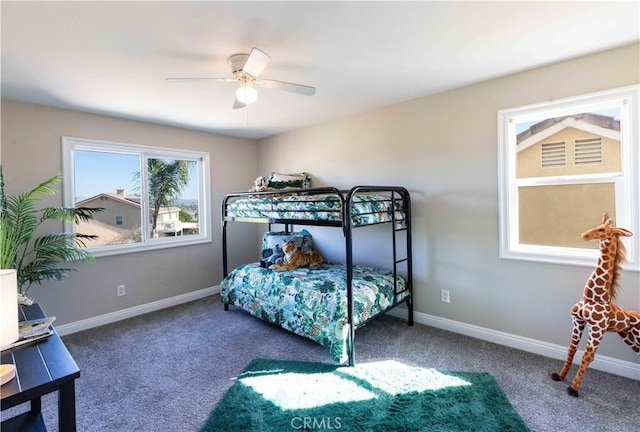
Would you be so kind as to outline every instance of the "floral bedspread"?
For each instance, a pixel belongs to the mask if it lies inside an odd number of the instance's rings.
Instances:
[[[310,268],[300,268],[292,271],[278,272],[260,267],[258,262],[237,267],[221,283],[222,302],[241,307],[253,315],[262,319],[280,326],[299,335],[307,337],[328,348],[331,356],[337,363],[344,363],[348,358],[347,342],[348,336],[346,282],[346,266],[342,264],[327,264]],[[394,286],[392,271],[354,265],[353,280],[354,321],[355,325],[368,319],[394,305]],[[398,276],[398,302],[408,296],[405,279]]]
[[[286,195],[278,197],[264,197],[242,198],[229,203],[227,207],[227,217],[267,218],[281,219],[338,221],[342,219],[341,201],[336,194],[321,194],[319,195]],[[354,196],[351,212],[353,224],[359,226],[392,221],[392,204],[389,196],[360,194]],[[406,219],[401,205],[398,200],[395,204],[395,219],[400,222]]]

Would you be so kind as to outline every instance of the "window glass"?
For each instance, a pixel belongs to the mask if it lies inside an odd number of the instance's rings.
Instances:
[[[606,110],[572,114],[556,118],[544,119],[534,124],[530,122],[516,123],[516,178],[605,173],[621,173],[621,161],[620,108]]]
[[[134,243],[142,241],[141,234],[142,209],[139,195],[133,191],[140,191],[139,176],[141,157],[136,155],[99,151],[85,150],[74,150],[74,173],[75,207],[99,207],[105,210],[96,214],[92,220],[81,222],[76,226],[76,231],[85,234],[97,235],[98,239],[86,241],[86,246],[90,248],[100,246]]]
[[[155,158],[149,158],[147,162],[148,171],[148,195],[150,223],[149,234],[151,238],[185,235],[195,235],[199,233],[198,214],[198,191],[196,162],[187,160]]]
[[[88,140],[64,137],[63,141],[65,180],[65,206],[99,207],[103,209],[91,220],[67,226],[66,230],[75,230],[80,233],[97,235],[98,239],[85,242],[87,247],[98,256],[130,251],[174,246],[205,241],[210,241],[208,182],[209,157],[208,153]]]
[[[598,248],[598,242],[584,242],[578,234],[601,221],[593,219],[593,215],[601,214],[603,209],[616,209],[614,183],[578,184],[519,187],[519,234],[520,242],[524,244],[584,248]],[[616,214],[614,210],[608,214],[616,221]],[[584,211],[576,211],[576,209],[591,209]]]
[[[501,257],[592,265],[599,244],[582,240],[580,234],[598,224],[604,212],[608,213],[616,225],[638,233],[638,192],[640,181],[638,174],[638,86],[625,88],[525,107],[499,111],[499,137]],[[639,244],[637,236],[625,239],[631,268],[637,269]]]

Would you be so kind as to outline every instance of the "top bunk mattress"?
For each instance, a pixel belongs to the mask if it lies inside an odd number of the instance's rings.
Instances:
[[[227,203],[225,217],[229,220],[246,218],[318,221],[342,222],[342,198],[334,193],[310,195],[304,194],[279,195],[275,196],[265,195],[239,198]],[[353,198],[351,208],[351,218],[354,226],[362,226],[395,221],[400,225],[404,224],[406,217],[403,200],[398,197],[392,200],[391,196],[374,194],[355,194]]]

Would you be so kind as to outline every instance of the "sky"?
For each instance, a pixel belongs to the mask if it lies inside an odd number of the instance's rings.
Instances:
[[[139,184],[136,175],[140,170],[140,156],[117,153],[100,152],[80,150],[75,150],[74,156],[75,162],[75,189],[76,201],[84,199],[103,193],[115,193],[117,189],[123,188],[130,194],[139,194]],[[197,199],[198,195],[197,188],[197,177],[194,168],[191,172],[190,183],[182,195],[182,199]]]

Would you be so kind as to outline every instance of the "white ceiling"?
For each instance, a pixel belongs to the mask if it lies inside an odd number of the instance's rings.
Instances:
[[[259,138],[408,100],[640,40],[640,2],[605,2],[246,2],[1,2],[2,65],[1,92],[3,98],[185,127],[236,136]],[[273,61],[260,77],[317,86],[317,93],[311,97],[260,88],[258,101],[246,110],[232,110],[236,83],[167,83],[165,77],[231,77],[227,59],[233,53],[247,53],[255,46],[270,54]]]

